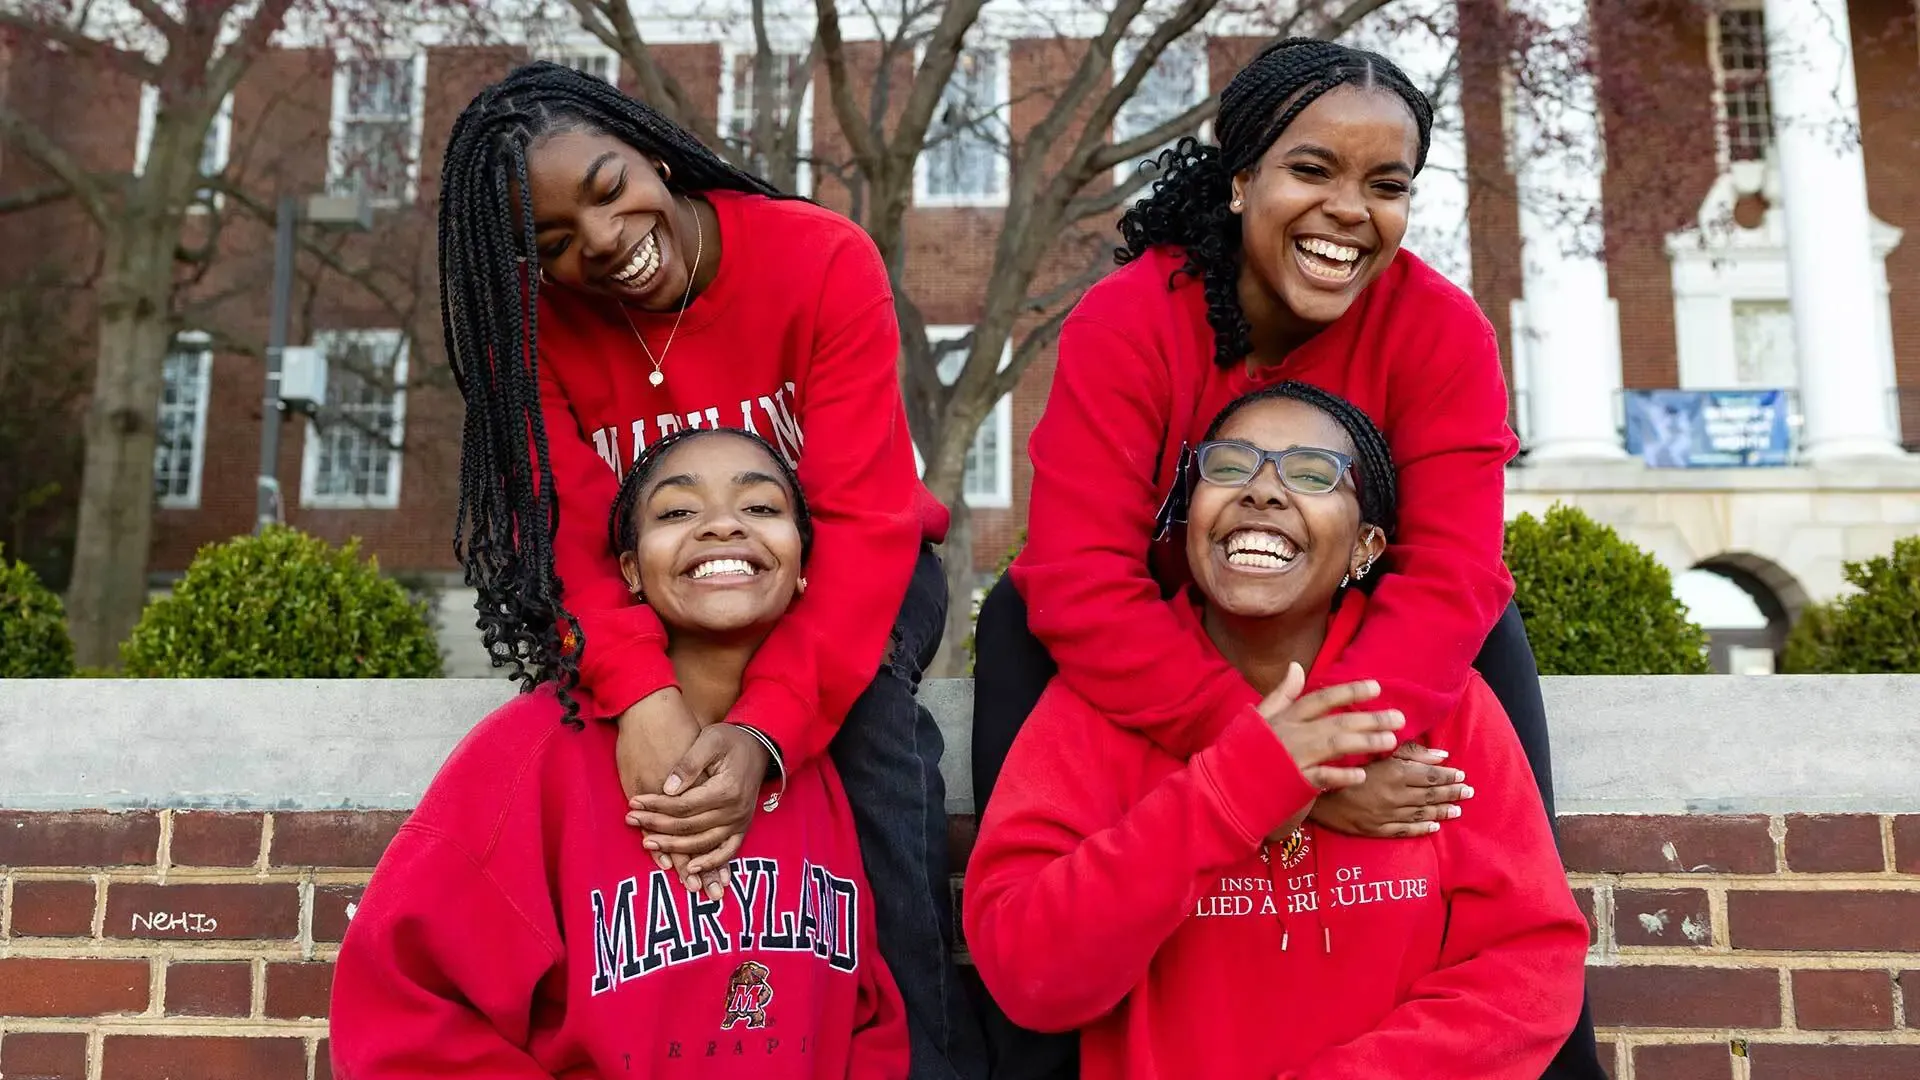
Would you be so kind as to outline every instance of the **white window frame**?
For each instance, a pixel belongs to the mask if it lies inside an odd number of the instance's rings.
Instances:
[[[169,493],[157,497],[157,505],[164,509],[195,509],[199,507],[204,462],[206,430],[210,408],[212,345],[210,337],[202,332],[190,331],[179,334],[171,344],[164,364],[171,365],[177,357],[191,357],[197,360],[196,369],[192,376],[196,386],[187,490],[180,494]],[[163,380],[163,397],[159,409],[166,410]],[[160,443],[156,439],[156,462],[161,449]]]
[[[371,198],[374,208],[391,208],[413,204],[418,196],[428,53],[424,48],[409,53],[363,56],[336,56],[333,76],[331,113],[329,123],[329,158],[327,190],[337,194],[347,194],[344,137],[348,120],[346,115],[350,94],[352,66],[359,63],[402,62],[409,64],[412,83],[410,126],[408,137],[405,192],[400,198]]]
[[[1012,396],[1010,392],[1000,398],[975,432],[968,451],[968,457],[976,456],[982,436],[990,432],[995,436],[994,475],[990,490],[976,492],[967,489],[971,471],[963,477],[962,492],[967,505],[975,509],[1006,509],[1012,506],[1013,449],[1012,444]],[[926,329],[929,344],[934,346],[959,339],[974,330],[970,325],[934,325]],[[958,366],[964,366],[966,353],[949,353],[949,358],[956,366],[956,370],[937,372],[942,382],[949,385],[959,374]],[[1003,349],[998,365],[998,371],[1005,371],[1011,362],[1012,344],[1010,340]],[[924,462],[916,446],[915,454],[917,470],[924,474]]]
[[[723,46],[718,105],[718,125],[722,139],[740,139],[734,132],[733,122],[735,111],[735,73],[740,63],[751,65],[756,54],[755,47],[729,43]],[[812,193],[812,176],[809,158],[812,152],[815,120],[814,73],[810,70],[798,104],[802,119],[797,132],[797,163],[794,194],[810,197]],[[775,48],[775,56],[780,58],[795,57],[806,60],[808,49],[791,50]],[[751,112],[751,102],[745,108]]]
[[[611,85],[619,87],[622,67],[620,54],[594,38],[589,42],[580,43],[560,42],[530,50],[530,61],[547,61],[581,71],[578,61],[592,61],[604,63],[608,72],[603,78]]]
[[[928,153],[932,147],[924,146],[916,158],[914,170],[914,206],[922,208],[943,208],[966,207],[1003,208],[1007,205],[1010,189],[1010,160],[1007,146],[999,146],[994,156],[994,190],[990,193],[934,195],[929,192]],[[997,61],[992,115],[999,116],[1004,125],[1011,107],[1010,73],[1012,58],[1010,45],[1003,40],[967,46],[965,50],[993,53]],[[924,48],[917,51],[916,66],[924,60]],[[931,125],[927,134],[930,143],[936,135]],[[936,105],[936,123],[939,110]]]
[[[301,506],[314,509],[398,509],[404,454],[397,446],[404,444],[407,394],[405,387],[410,359],[410,342],[403,331],[394,329],[315,331],[311,344],[328,357],[330,390],[341,386],[341,379],[332,372],[332,348],[337,341],[365,340],[392,351],[393,411],[392,439],[396,446],[389,459],[386,495],[356,495],[322,494],[317,491],[323,434],[309,426],[304,442],[300,492]],[[322,409],[323,416],[333,405]]]
[[[202,176],[222,173],[231,161],[231,142],[233,111],[233,94],[228,94],[221,102],[210,122],[206,138],[212,145],[212,155],[215,160],[212,174],[202,170]],[[156,125],[159,102],[158,88],[146,83],[142,86],[133,169],[135,176],[143,175]],[[213,193],[210,200],[196,200],[189,208],[189,212],[205,212],[210,204],[217,208],[222,201],[218,193]],[[204,142],[200,165],[205,163],[207,149]]]
[[[1770,64],[1773,58],[1766,53],[1765,17],[1760,0],[1725,0],[1706,15],[1707,54],[1712,78],[1712,102],[1718,172],[1726,173],[1732,165],[1732,123],[1726,91],[1727,73],[1724,65],[1721,20],[1722,15],[1734,12],[1750,12],[1760,15],[1763,34],[1762,46],[1764,62]],[[1768,117],[1770,122],[1775,118],[1770,83],[1764,83],[1768,91]],[[1768,132],[1768,145],[1772,146],[1772,133]]]
[[[1192,98],[1181,110],[1189,109],[1211,96],[1210,46],[1208,38],[1196,33],[1173,41],[1156,61],[1156,65],[1174,49],[1185,46],[1198,48],[1198,57]],[[1115,47],[1112,65],[1112,77],[1116,82],[1130,67],[1144,42],[1137,39],[1122,39]],[[1115,166],[1113,172],[1113,184],[1122,184],[1132,179],[1141,160],[1158,154],[1154,152],[1135,155]],[[1115,143],[1122,141],[1121,118],[1135,99],[1131,96],[1117,113],[1109,137]],[[1204,120],[1195,133],[1203,143],[1211,140],[1212,122]]]

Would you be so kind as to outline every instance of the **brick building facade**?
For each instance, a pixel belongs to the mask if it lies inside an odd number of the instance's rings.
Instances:
[[[459,402],[444,365],[433,273],[432,218],[439,161],[452,120],[475,91],[526,55],[522,49],[428,46],[380,60],[339,60],[320,50],[276,50],[243,81],[210,138],[207,160],[247,192],[320,191],[339,179],[342,146],[384,131],[404,143],[413,166],[370,234],[338,240],[341,261],[373,268],[352,277],[303,258],[291,340],[365,345],[359,361],[400,375],[401,394],[336,366],[330,395],[353,419],[321,430],[299,419],[284,428],[279,473],[289,522],[334,541],[358,535],[391,571],[439,576],[455,571],[450,542],[457,479]],[[1738,38],[1760,24],[1758,7],[1724,12],[1689,0],[1593,0],[1606,145],[1606,275],[1619,318],[1621,382],[1630,389],[1686,386],[1668,236],[1694,223],[1719,178],[1740,161],[1765,157],[1764,88]],[[182,570],[198,546],[251,528],[263,373],[258,360],[224,343],[265,340],[271,232],[230,204],[198,217],[196,237],[218,245],[220,255],[184,295],[212,337],[183,336],[168,366],[152,570],[161,576]],[[1512,356],[1511,309],[1523,292],[1520,228],[1507,142],[1510,79],[1503,78],[1496,0],[1458,0],[1469,238],[1458,264]],[[1897,230],[1920,227],[1920,194],[1909,181],[1920,168],[1920,48],[1911,0],[1850,0],[1869,200],[1876,218]],[[920,184],[910,216],[907,285],[933,326],[961,332],[976,318],[1004,192],[1004,170],[952,157],[946,180]],[[122,169],[141,155],[144,99],[139,86],[57,54],[19,51],[6,71],[8,101],[66,139],[93,168]],[[1018,391],[984,424],[971,461],[976,566],[991,567],[1010,544],[1023,517],[1029,471],[1022,448],[1043,406],[1052,357],[1042,356]],[[1013,40],[985,46],[961,68],[978,93],[1007,93],[1016,135],[1041,114],[1036,94],[1074,42]],[[1920,243],[1910,239],[1885,256],[1894,360],[1907,440],[1920,439]],[[78,210],[55,206],[0,219],[7,248],[83,274],[96,242]],[[1254,41],[1216,37],[1173,51],[1144,108],[1170,108],[1222,87]],[[738,114],[739,56],[723,42],[662,44],[656,55],[724,122]],[[1740,306],[1742,349],[1776,347],[1783,302]],[[838,139],[824,94],[810,94],[806,140],[826,157]],[[606,74],[619,69],[611,54],[585,45],[554,57]],[[0,159],[0,191],[23,183],[17,155]],[[812,192],[828,205],[844,204],[844,192],[823,177]],[[403,449],[396,454],[380,446],[364,429],[393,429]],[[2,276],[22,276],[35,264],[17,259]]]

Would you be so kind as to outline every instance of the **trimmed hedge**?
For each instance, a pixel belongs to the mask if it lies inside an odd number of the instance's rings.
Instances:
[[[202,548],[171,595],[150,604],[120,652],[129,677],[228,678],[401,678],[441,676],[443,659],[424,604],[411,600],[400,584],[380,573],[375,559],[361,559],[357,539],[340,548],[288,527],[272,527],[259,536],[246,536]]]
[[[6,560],[0,551],[0,678],[59,678],[74,675],[74,649],[68,632],[62,602],[24,562]]]
[[[1789,636],[1782,668],[1791,673],[1920,673],[1920,536],[1898,540],[1888,555],[1844,565],[1845,577],[1858,591],[1827,604],[1810,606],[1801,615]]]

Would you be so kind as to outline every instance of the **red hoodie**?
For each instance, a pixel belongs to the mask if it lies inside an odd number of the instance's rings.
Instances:
[[[1537,1080],[1573,1026],[1581,1001],[1587,928],[1571,897],[1526,760],[1505,714],[1476,675],[1434,733],[1480,792],[1465,814],[1429,837],[1399,840],[1362,839],[1308,825],[1263,857],[1263,838],[1306,806],[1313,794],[1268,724],[1250,707],[1205,734],[1202,747],[1183,763],[1140,734],[1105,719],[1061,680],[1055,680],[1016,739],[972,856],[963,906],[967,944],[985,985],[1015,1023],[1042,1030],[1081,1029],[1084,1078],[1278,1077],[1282,1080],[1382,1080],[1415,1075],[1432,1080]],[[1364,604],[1355,597],[1338,614],[1320,656],[1333,658],[1354,633]],[[1212,650],[1189,605],[1179,601],[1182,640]]]
[[[838,777],[823,757],[794,770],[778,810],[759,814],[732,869],[732,891],[719,902],[694,896],[655,865],[638,832],[620,823],[625,799],[615,767],[613,724],[589,720],[583,731],[564,726],[552,688],[543,688],[492,713],[456,748],[386,852],[354,916],[337,962],[330,1027],[333,1075],[348,1080],[485,1076],[494,1080],[701,1077],[767,1080],[884,1080],[906,1076],[909,1055],[903,1007],[875,943],[874,912],[851,817]]]
[[[853,222],[811,203],[716,191],[706,195],[717,216],[723,253],[716,277],[687,309],[668,350],[675,313],[627,312],[657,358],[663,355],[663,385],[649,385],[652,366],[618,304],[553,287],[542,289],[539,315],[540,393],[561,517],[555,559],[567,608],[579,619],[586,642],[580,672],[590,715],[611,716],[675,681],[664,652],[665,633],[650,608],[634,603],[607,544],[607,518],[623,472],[649,443],[680,427],[742,427],[768,438],[797,470],[812,512],[816,538],[807,571],[812,586],[757,653],[729,720],[750,724],[778,741],[790,768],[821,750],[879,669],[922,542],[944,538],[948,514],[918,480],[897,377],[898,332],[887,270],[871,241]]]
[[[1051,395],[1029,445],[1033,467],[1028,542],[1010,570],[1028,608],[1029,622],[1074,691],[1116,723],[1139,729],[1184,757],[1198,735],[1260,699],[1216,651],[1179,633],[1148,563],[1151,547],[1159,580],[1176,585],[1187,577],[1183,552],[1151,543],[1155,515],[1170,488],[1181,443],[1198,443],[1218,410],[1245,392],[1283,380],[1303,380],[1339,395],[1363,409],[1387,434],[1399,476],[1398,528],[1367,627],[1338,661],[1322,669],[1313,688],[1361,679],[1379,680],[1383,702],[1407,714],[1403,740],[1421,735],[1449,714],[1485,639],[1512,596],[1512,581],[1502,562],[1504,467],[1518,445],[1506,425],[1508,399],[1492,329],[1470,297],[1404,250],[1339,320],[1275,365],[1250,376],[1244,364],[1218,368],[1201,283],[1184,276],[1168,290],[1183,257],[1176,249],[1155,249],[1092,287],[1063,326]]]

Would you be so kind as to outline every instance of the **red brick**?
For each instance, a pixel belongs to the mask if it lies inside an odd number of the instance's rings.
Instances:
[[[373,868],[397,831],[410,814],[405,811],[323,811],[312,812],[276,813],[273,820],[274,832],[271,848],[271,863],[275,866],[302,866],[356,868]]]
[[[1901,973],[1899,980],[1903,1000],[1905,1004],[1905,1024],[1911,1028],[1920,1028],[1920,970],[1912,970]]]
[[[330,1040],[322,1038],[316,1045],[313,1075],[313,1080],[332,1080],[330,1053]]]
[[[947,821],[947,840],[950,873],[964,873],[977,835],[977,819],[975,815],[963,815],[949,815]]]
[[[1893,819],[1893,835],[1895,850],[1895,869],[1898,873],[1920,875],[1920,815],[1901,815]]]
[[[1750,1080],[1910,1080],[1920,1075],[1920,1045],[1854,1045],[1824,1044],[1818,1045],[1757,1043],[1750,1049]]]
[[[1614,893],[1614,930],[1617,943],[1623,946],[1658,946],[1703,948],[1712,944],[1712,925],[1708,897],[1704,891],[1693,889],[1667,890],[1646,890],[1615,888]]]
[[[1606,1076],[1612,1080],[1620,1075],[1619,1058],[1623,1051],[1619,1044],[1611,1040],[1602,1038],[1596,1040],[1599,1061]]]
[[[92,881],[27,881],[15,880],[13,893],[11,931],[14,936],[59,937],[91,937],[97,889]]]
[[[1712,1043],[1694,1043],[1639,1046],[1633,1049],[1635,1080],[1730,1080],[1733,1075],[1733,1058],[1727,1043],[1723,1041]]]
[[[150,964],[144,960],[78,959],[17,957],[0,959],[0,1016],[41,1018],[58,1017],[82,1017],[145,1011],[150,997]]]
[[[333,964],[320,962],[316,963],[273,963],[268,965],[265,978],[265,1016],[276,1019],[323,1018],[327,1016],[333,976]]]
[[[170,861],[176,866],[221,867],[250,867],[256,864],[260,853],[264,815],[255,813],[221,813],[180,811],[174,813],[170,847]]]
[[[1598,943],[1598,927],[1595,912],[1595,897],[1592,889],[1582,888],[1574,890],[1574,898],[1589,928],[1589,948]]]
[[[100,811],[50,812],[0,811],[0,867],[58,866],[71,867],[150,865],[156,863],[160,830],[159,814],[150,811],[119,813]]]
[[[1920,892],[1858,890],[1809,892],[1787,891],[1730,891],[1727,897],[1730,943],[1736,949],[1828,952],[1835,951],[1920,952]]]
[[[1879,816],[1867,814],[1844,814],[1840,815],[1788,815],[1786,819],[1785,852],[1787,868],[1794,871],[1818,873],[1853,872],[1883,872],[1886,868]]]
[[[1803,1030],[1842,1031],[1890,1031],[1894,1025],[1893,981],[1891,973],[1885,970],[1801,970],[1791,973],[1796,1026]]]
[[[1779,978],[1775,969],[1725,969],[1670,966],[1617,966],[1589,968],[1588,985],[1594,1022],[1601,1027],[1717,1028],[1738,1027],[1773,1028],[1781,1022]]]
[[[312,932],[315,943],[335,943],[343,941],[350,922],[348,908],[359,903],[365,886],[323,885],[314,888]]]
[[[38,1033],[16,1032],[0,1040],[0,1075],[12,1080],[87,1080],[87,1035],[83,1033]]]
[[[165,1010],[168,1015],[181,1016],[243,1017],[251,1014],[252,995],[251,976],[252,965],[244,961],[231,962],[170,962],[166,970]]]
[[[299,887],[294,884],[201,884],[159,885],[140,883],[114,883],[109,886],[104,934],[113,939],[214,940],[292,939],[299,934]]]
[[[307,1073],[304,1039],[283,1037],[248,1038],[109,1035],[104,1039],[102,1080],[305,1080]]]
[[[1568,815],[1558,819],[1560,851],[1567,870],[1579,872],[1648,872],[1667,873],[1691,871],[1743,874],[1770,874],[1776,870],[1775,852],[1767,817],[1756,815],[1652,816],[1620,815]]]

